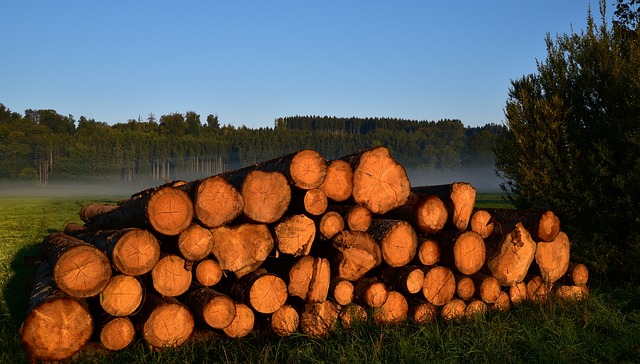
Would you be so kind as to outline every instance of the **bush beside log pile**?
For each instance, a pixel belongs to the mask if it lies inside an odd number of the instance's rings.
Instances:
[[[298,331],[318,338],[329,335],[339,322],[345,328],[370,316],[378,324],[393,324],[409,319],[424,325],[439,317],[448,320],[475,315],[491,309],[503,310],[524,300],[543,301],[554,295],[576,300],[587,296],[588,268],[570,261],[570,243],[553,211],[474,209],[476,190],[468,183],[460,182],[437,186],[411,187],[405,169],[381,146],[327,162],[319,153],[308,150],[196,181],[174,182],[144,191],[117,205],[88,204],[79,211],[85,225],[69,224],[63,233],[53,233],[42,240],[43,259],[35,278],[27,316],[21,328],[22,343],[33,360],[62,360],[77,352],[94,336],[109,350],[123,350],[139,336],[154,349],[182,345],[197,330],[214,330],[233,338],[247,336],[254,330],[266,328],[283,337]]]

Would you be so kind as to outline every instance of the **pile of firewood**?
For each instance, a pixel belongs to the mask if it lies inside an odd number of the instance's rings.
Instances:
[[[312,336],[326,336],[338,325],[348,328],[356,321],[371,318],[378,324],[391,324],[410,319],[423,325],[440,317],[448,320],[480,314],[490,309],[505,309],[524,300],[543,301],[552,295],[573,298],[586,298],[587,267],[570,262],[570,243],[553,211],[474,209],[476,190],[468,183],[458,182],[447,185],[411,187],[405,169],[391,157],[386,147],[378,147],[328,162],[316,151],[308,150],[196,181],[170,183],[138,193],[117,205],[89,204],[79,211],[85,225],[68,224],[64,232],[52,233],[42,240],[42,261],[35,276],[28,314],[21,328],[22,342],[32,359],[59,360],[71,356],[93,339],[109,350],[122,350],[139,336],[153,349],[181,345],[197,330],[212,330],[237,339],[263,328],[283,337],[297,331]]]

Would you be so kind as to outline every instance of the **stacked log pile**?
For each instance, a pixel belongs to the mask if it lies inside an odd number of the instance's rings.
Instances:
[[[77,353],[89,340],[97,340],[109,350],[123,350],[138,337],[156,349],[184,344],[195,330],[211,330],[237,339],[257,330],[268,330],[284,337],[296,332],[322,337],[330,334],[338,324],[345,328],[369,318],[382,325],[411,320],[424,325],[440,317],[447,320],[476,315],[490,309],[503,310],[526,300],[543,301],[554,295],[571,299],[587,297],[588,268],[570,261],[570,243],[553,211],[474,209],[476,190],[465,181],[439,186],[412,187],[405,171],[382,146],[329,161],[310,149],[197,181],[174,182],[140,192],[118,205],[87,204],[79,213],[85,225],[69,224],[64,231],[46,236],[42,243],[42,262],[35,277],[28,315],[21,328],[22,342],[33,359],[58,361]]]

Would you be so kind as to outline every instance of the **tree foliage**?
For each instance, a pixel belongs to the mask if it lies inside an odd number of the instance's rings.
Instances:
[[[590,12],[587,17],[587,28],[583,32],[560,35],[554,40],[547,35],[547,58],[537,64],[537,72],[512,81],[505,110],[508,129],[499,137],[496,149],[496,165],[506,181],[503,187],[517,204],[524,207],[535,205],[551,207],[560,214],[565,229],[571,229],[574,235],[574,245],[580,257],[602,272],[630,274],[640,272],[637,263],[640,256],[640,193],[637,187],[640,182],[640,33],[636,22],[634,29],[626,28],[623,32],[617,25],[610,29],[606,23],[605,3],[600,3],[602,23],[596,24]]]

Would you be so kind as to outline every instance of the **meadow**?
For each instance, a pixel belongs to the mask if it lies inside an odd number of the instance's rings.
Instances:
[[[481,317],[450,323],[439,320],[427,325],[418,325],[411,322],[383,327],[367,322],[348,330],[340,329],[327,339],[318,339],[299,334],[284,338],[258,332],[242,339],[230,339],[213,332],[198,332],[187,344],[177,348],[152,353],[140,339],[123,352],[107,352],[94,342],[70,359],[71,362],[122,363],[186,363],[209,362],[248,363],[341,363],[364,362],[368,363],[481,362],[551,362],[640,362],[640,287],[627,282],[610,282],[596,276],[591,279],[589,300],[573,302],[548,301],[544,304],[523,303],[504,312],[490,312]],[[19,328],[27,313],[30,278],[35,269],[25,258],[39,254],[39,243],[46,234],[62,230],[68,222],[80,222],[77,211],[88,202],[113,202],[128,196],[91,197],[24,197],[2,196],[0,200],[0,345],[0,363],[25,363],[30,362],[20,342]],[[478,195],[478,207],[506,207],[500,195]]]

